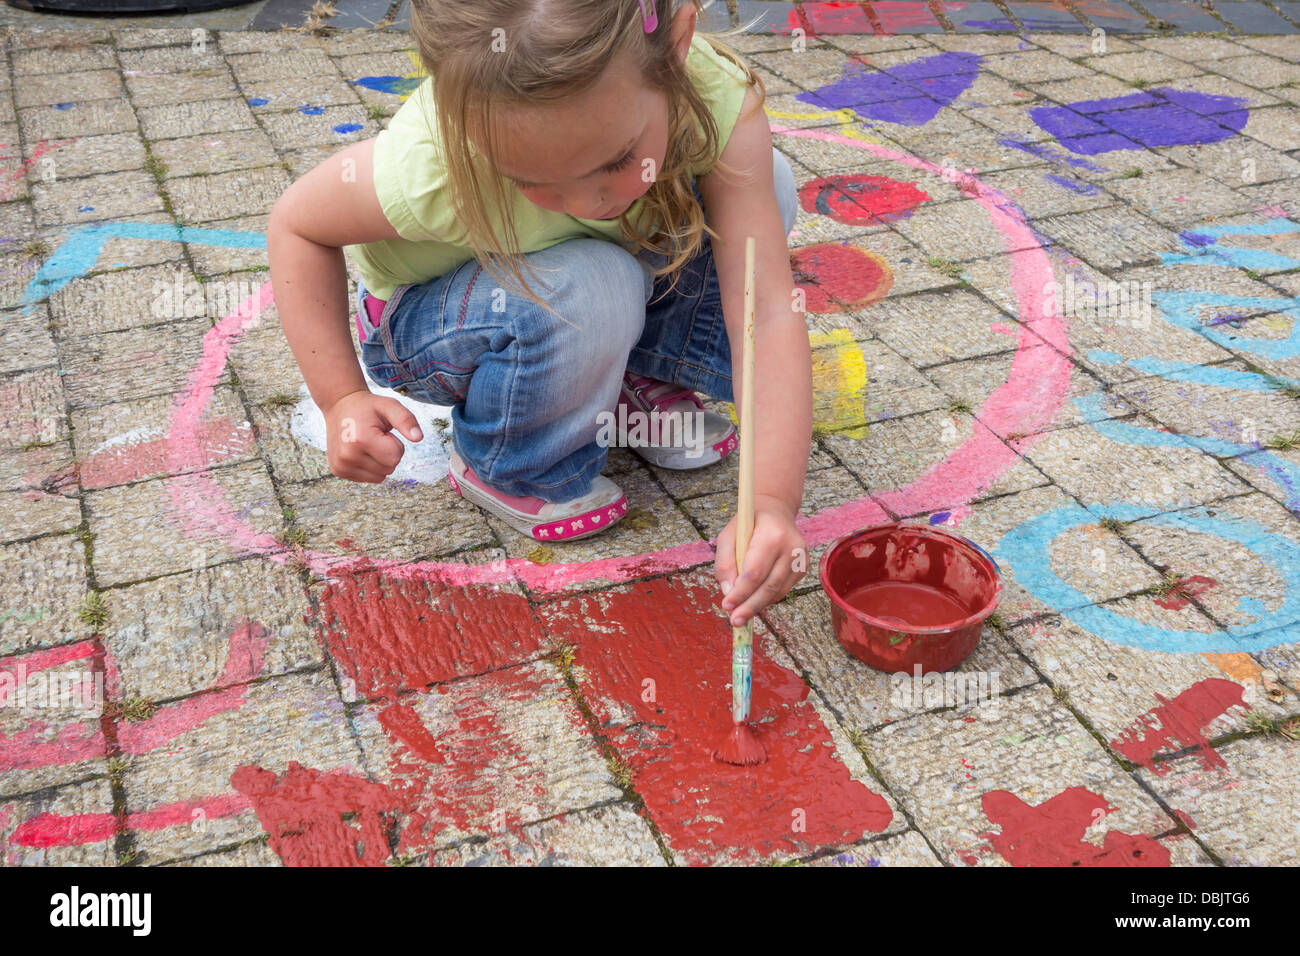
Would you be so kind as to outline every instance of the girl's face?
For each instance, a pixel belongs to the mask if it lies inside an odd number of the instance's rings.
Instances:
[[[664,94],[645,85],[636,69],[612,63],[602,78],[584,94],[559,104],[500,111],[496,166],[531,203],[581,219],[615,219],[651,187],[667,151],[668,105]]]

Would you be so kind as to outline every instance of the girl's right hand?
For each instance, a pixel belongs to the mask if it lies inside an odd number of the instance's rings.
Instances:
[[[327,454],[331,472],[338,477],[358,482],[381,483],[396,467],[404,453],[404,446],[390,431],[395,428],[411,441],[418,442],[423,436],[415,416],[401,403],[390,397],[377,396],[365,388],[340,397],[324,414],[327,428]]]

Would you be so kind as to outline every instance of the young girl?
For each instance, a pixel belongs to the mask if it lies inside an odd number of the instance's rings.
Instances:
[[[393,428],[414,442],[422,438],[413,415],[396,400],[371,393],[350,340],[344,246],[360,271],[356,323],[363,362],[371,380],[422,401],[453,406],[450,481],[459,493],[537,540],[569,539],[605,529],[627,511],[616,483],[603,476],[609,422],[686,415],[698,426],[687,448],[683,428],[649,448],[620,426],[619,439],[662,467],[698,467],[718,460],[736,446],[730,420],[706,411],[695,392],[732,402],[739,362],[746,236],[756,238],[756,482],[754,531],[741,574],[734,561],[734,518],[717,539],[715,571],[734,625],[786,594],[804,571],[803,540],[795,524],[811,441],[811,357],[804,315],[797,309],[786,238],[798,209],[791,169],[772,145],[760,81],[737,56],[695,30],[698,0],[412,0],[411,30],[429,76],[376,138],[346,147],[295,182],[276,203],[268,225],[268,251],[278,314],[312,396],[325,415],[330,471],[351,481],[382,482],[404,453]]]

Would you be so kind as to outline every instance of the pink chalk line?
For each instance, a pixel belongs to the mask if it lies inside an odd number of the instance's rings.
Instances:
[[[1017,349],[1007,381],[992,393],[977,414],[973,436],[909,485],[829,508],[798,522],[809,547],[821,545],[856,527],[890,520],[882,504],[897,513],[911,514],[946,507],[955,508],[953,522],[969,511],[964,505],[987,488],[1019,458],[995,433],[1030,433],[1052,424],[1068,393],[1070,366],[1065,322],[1053,300],[1053,268],[1021,213],[1004,195],[968,174],[959,177],[963,192],[987,211],[1006,244],[1021,323]],[[473,565],[450,561],[410,562],[291,549],[272,535],[257,531],[235,514],[203,458],[201,419],[231,349],[246,327],[273,299],[269,281],[205,335],[203,355],[173,411],[167,437],[167,467],[190,471],[168,479],[174,515],[187,530],[198,536],[221,538],[239,555],[262,555],[276,562],[303,561],[314,575],[327,579],[365,569],[408,580],[436,579],[450,586],[520,582],[536,592],[557,591],[575,584],[599,580],[614,583],[674,571],[711,561],[715,550],[711,541],[696,541],[653,552],[566,564],[540,565],[520,557]],[[951,170],[906,153],[818,128],[806,130],[773,126],[773,132],[853,146],[928,173],[951,176]],[[1032,443],[1033,436],[1021,440],[1022,447]]]

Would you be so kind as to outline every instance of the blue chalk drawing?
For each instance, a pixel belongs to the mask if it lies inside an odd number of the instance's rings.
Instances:
[[[1086,631],[1123,646],[1169,653],[1226,653],[1259,651],[1295,640],[1300,626],[1300,545],[1250,522],[1221,514],[1212,518],[1204,508],[1148,516],[1146,509],[1126,504],[1085,508],[1073,504],[1030,518],[1005,534],[994,550],[995,558],[1013,571],[1016,579],[1033,597],[1052,607]],[[1286,583],[1285,598],[1272,612],[1259,600],[1244,597],[1237,610],[1253,615],[1253,621],[1210,633],[1168,629],[1125,616],[1106,606],[1099,605],[1055,574],[1047,558],[1053,542],[1062,534],[1076,528],[1092,525],[1107,517],[1125,521],[1141,519],[1147,524],[1209,535],[1241,545],[1275,570]]]
[[[71,230],[55,252],[42,264],[25,288],[21,302],[24,316],[31,312],[36,303],[57,292],[73,280],[82,277],[93,270],[106,242],[115,238],[169,241],[233,248],[266,249],[266,239],[263,233],[247,231],[185,227],[164,223],[112,222],[86,225]]]

